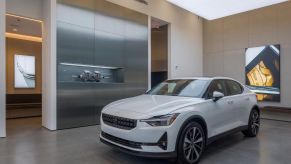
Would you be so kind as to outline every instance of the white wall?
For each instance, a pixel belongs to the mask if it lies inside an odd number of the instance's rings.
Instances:
[[[171,78],[175,77],[192,76],[202,76],[203,72],[203,55],[202,20],[193,14],[189,12],[175,6],[171,4],[165,0],[147,0],[150,4],[147,6],[137,2],[133,0],[106,0],[111,2],[140,12],[148,15],[165,21],[170,23],[170,32],[169,36],[171,40],[169,44],[170,49],[169,50],[170,55],[169,58],[170,61],[169,66],[169,77]],[[178,69],[175,68],[178,67]]]
[[[42,10],[46,8],[46,6],[43,7],[42,2],[43,4],[43,0],[6,0],[6,3],[7,11],[5,12],[9,13],[22,16],[28,17],[36,19],[42,20]]]
[[[6,83],[5,79],[6,75],[6,61],[5,46],[5,25],[6,21],[5,16],[5,0],[0,0],[0,137],[5,137],[6,135],[6,99],[5,101],[6,95]]]
[[[281,103],[262,103],[261,106],[276,106],[291,108],[291,86],[290,88],[291,80],[291,67],[290,63],[291,59],[291,1],[260,9],[212,21],[204,21],[204,75],[209,76],[228,76],[237,79],[243,83],[245,83],[245,48],[273,44],[281,44]]]
[[[43,22],[44,20],[43,28],[43,32],[42,65],[42,72],[43,76],[42,83],[42,125],[50,130],[56,130],[56,73],[56,59],[57,61],[56,54],[56,0],[44,0],[43,3],[44,7],[43,8]]]

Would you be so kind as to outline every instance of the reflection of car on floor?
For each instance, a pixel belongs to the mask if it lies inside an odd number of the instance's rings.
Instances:
[[[148,157],[172,158],[176,156],[179,163],[194,164],[198,162],[207,144],[226,134],[241,131],[247,136],[251,137],[255,137],[259,131],[260,119],[260,112],[257,104],[256,95],[243,85],[229,78],[184,78],[182,79],[174,79],[165,81],[143,95],[114,102],[104,107],[102,113],[100,138],[102,142],[131,154]]]

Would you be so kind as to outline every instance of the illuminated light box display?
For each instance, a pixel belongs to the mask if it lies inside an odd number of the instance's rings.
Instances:
[[[15,53],[14,60],[14,87],[17,88],[35,88],[35,56],[20,55],[16,54]]]
[[[269,101],[280,102],[280,45],[268,45],[266,46],[257,47],[251,48],[247,48],[246,51],[245,58],[246,62],[245,67],[246,85],[254,92],[256,93],[259,101]]]

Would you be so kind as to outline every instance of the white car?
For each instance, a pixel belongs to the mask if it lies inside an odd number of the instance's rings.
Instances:
[[[260,111],[257,102],[256,95],[243,85],[233,79],[221,77],[213,78],[191,78],[173,79],[165,81],[146,93],[142,95],[117,101],[105,106],[102,112],[100,140],[104,143],[134,155],[149,157],[170,158],[175,157],[179,163],[194,164],[198,162],[206,146],[213,141],[226,134],[242,131],[246,136],[255,137],[259,131],[260,123]]]

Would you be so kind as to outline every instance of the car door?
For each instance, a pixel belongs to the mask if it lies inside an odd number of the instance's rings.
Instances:
[[[233,110],[233,99],[228,97],[228,93],[226,85],[225,80],[213,80],[209,87],[209,88],[206,94],[206,98],[208,102],[207,105],[207,115],[210,128],[212,129],[209,135],[210,137],[213,136],[220,134],[229,130],[233,129],[235,125],[234,125],[237,115],[237,111]],[[212,96],[214,91],[220,92],[224,94],[225,96],[217,101],[212,101]]]
[[[250,100],[249,96],[243,94],[243,89],[242,85],[235,81],[231,80],[226,80],[227,90],[228,88],[229,97],[232,101],[234,110],[235,110],[237,115],[235,122],[236,127],[241,126],[245,123],[245,118],[247,117],[248,119],[248,115],[249,113],[247,108],[249,107],[248,104]]]

